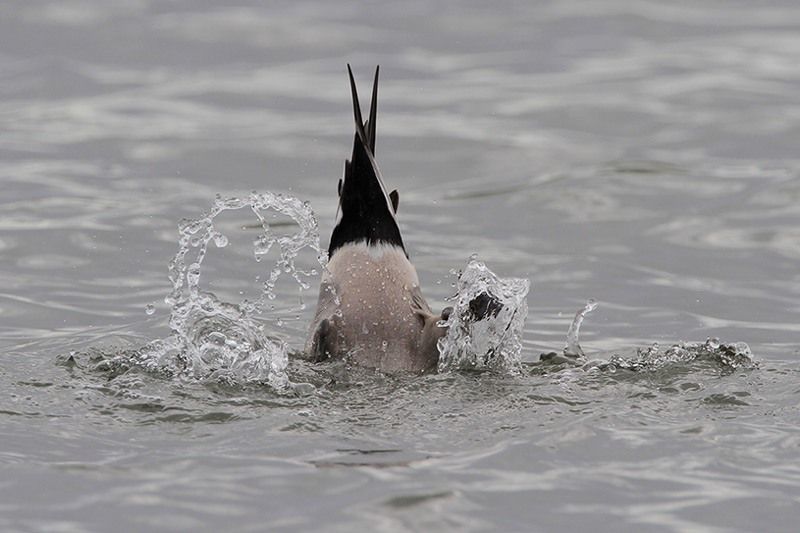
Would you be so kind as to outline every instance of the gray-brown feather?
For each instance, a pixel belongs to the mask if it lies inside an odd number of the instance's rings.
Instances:
[[[354,364],[381,369],[386,372],[403,371],[421,372],[434,369],[438,361],[438,350],[436,343],[446,330],[437,325],[442,316],[433,313],[421,293],[416,272],[402,249],[391,246],[368,247],[362,243],[346,246],[338,250],[330,260],[321,285],[317,313],[312,323],[306,348],[308,353],[315,359],[347,357]]]

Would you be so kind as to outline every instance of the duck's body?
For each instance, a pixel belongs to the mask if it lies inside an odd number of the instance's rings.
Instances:
[[[316,360],[346,357],[352,363],[389,372],[405,371],[420,372],[435,369],[439,356],[437,342],[447,331],[438,324],[444,317],[433,313],[422,295],[417,274],[407,255],[395,217],[399,198],[396,191],[387,195],[374,157],[378,70],[376,70],[369,121],[362,121],[355,85],[351,73],[350,78],[354,104],[356,130],[352,159],[346,162],[344,177],[339,184],[339,219],[333,231],[329,248],[329,262],[323,276],[316,315],[311,325],[306,351]]]

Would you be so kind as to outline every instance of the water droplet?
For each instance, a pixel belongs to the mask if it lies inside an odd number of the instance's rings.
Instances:
[[[201,271],[200,263],[192,263],[188,268],[186,275],[187,282],[190,287],[195,286],[198,284]]]

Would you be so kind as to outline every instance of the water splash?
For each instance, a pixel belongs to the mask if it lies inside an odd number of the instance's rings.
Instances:
[[[689,363],[702,360],[715,362],[725,369],[732,370],[740,368],[749,369],[758,367],[748,346],[745,342],[726,344],[715,338],[709,338],[703,343],[695,342],[674,344],[662,350],[658,342],[643,348],[637,348],[634,356],[625,356],[615,353],[606,359],[600,358],[588,360],[579,343],[580,328],[586,316],[598,307],[598,303],[593,299],[589,299],[583,309],[577,312],[568,332],[563,354],[553,352],[540,354],[540,362],[558,365],[565,364],[584,371],[601,371],[614,372],[620,369],[635,371],[653,371],[671,364]]]
[[[282,274],[289,274],[303,291],[310,286],[305,280],[317,271],[306,272],[296,268],[295,259],[301,250],[311,247],[324,269],[327,258],[320,248],[317,220],[309,204],[291,196],[267,192],[251,194],[244,198],[216,198],[210,210],[199,218],[183,220],[179,228],[179,249],[169,265],[169,276],[173,289],[164,301],[172,307],[169,322],[172,332],[169,337],[149,343],[130,356],[130,362],[151,371],[202,379],[222,380],[235,383],[264,382],[276,389],[284,389],[289,383],[286,370],[288,363],[288,349],[283,341],[269,336],[256,318],[268,301],[275,298],[274,288]],[[221,301],[214,294],[200,290],[201,268],[211,242],[220,249],[228,245],[228,238],[215,228],[214,219],[224,211],[249,208],[259,221],[261,233],[254,241],[254,256],[258,262],[277,245],[279,257],[263,285],[259,297],[254,301],[245,300],[237,304]],[[278,235],[272,231],[264,216],[268,210],[289,216],[300,228],[292,235]]]
[[[266,301],[275,298],[274,290],[276,282],[282,273],[289,273],[303,290],[310,286],[303,278],[315,274],[296,269],[294,259],[303,248],[310,247],[317,252],[319,261],[323,267],[327,262],[326,254],[320,250],[317,220],[309,203],[291,196],[267,192],[259,194],[254,192],[245,198],[223,198],[218,195],[210,211],[200,218],[183,220],[179,228],[179,249],[169,266],[169,276],[173,286],[172,292],[164,301],[173,307],[171,326],[179,330],[183,313],[175,311],[175,307],[198,293],[201,266],[210,242],[221,248],[227,246],[228,238],[214,228],[214,218],[224,211],[250,208],[259,221],[262,232],[253,242],[255,260],[259,261],[278,243],[280,256],[264,285],[259,299],[254,302],[241,302],[242,309],[251,314],[260,312]],[[279,236],[272,231],[262,212],[269,210],[289,216],[299,227],[301,231],[287,236]],[[194,256],[187,266],[187,257],[192,249],[197,249]]]
[[[440,372],[455,369],[475,369],[496,368],[515,372],[520,365],[522,331],[527,313],[527,296],[530,286],[529,280],[516,278],[500,278],[473,255],[459,276],[456,284],[457,292],[453,299],[453,310],[444,325],[449,327],[448,334],[437,342],[440,354],[438,368]]]
[[[752,369],[758,366],[748,345],[743,342],[738,342],[727,344],[716,338],[708,338],[705,342],[681,343],[674,344],[662,350],[657,342],[645,348],[638,348],[634,357],[625,357],[614,353],[607,362],[615,369],[625,369],[635,371],[653,371],[671,364],[686,363],[703,360],[717,363],[724,369],[732,370],[739,369]]]
[[[598,307],[598,303],[593,299],[589,299],[582,310],[577,312],[567,334],[566,344],[563,350],[564,357],[585,357],[585,354],[579,343],[580,328],[583,322],[584,318]]]

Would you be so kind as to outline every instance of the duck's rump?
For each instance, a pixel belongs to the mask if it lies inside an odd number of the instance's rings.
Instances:
[[[434,368],[438,359],[438,351],[422,338],[426,324],[435,319],[420,291],[417,273],[401,248],[390,245],[370,245],[358,243],[347,245],[336,251],[328,265],[321,285],[317,313],[312,324],[306,349],[316,360],[346,356],[354,364],[388,371],[422,371]]]

